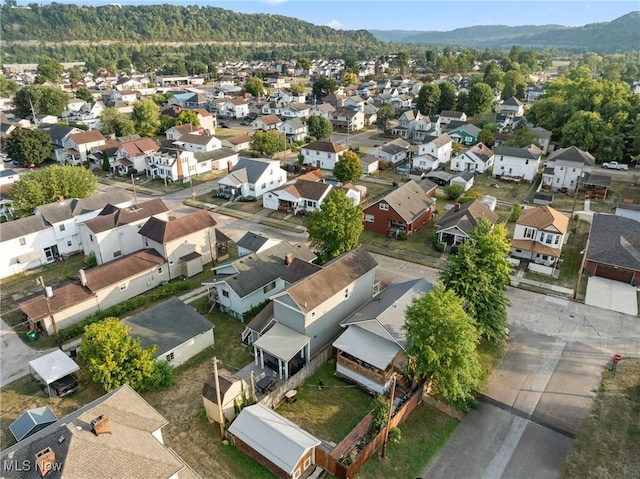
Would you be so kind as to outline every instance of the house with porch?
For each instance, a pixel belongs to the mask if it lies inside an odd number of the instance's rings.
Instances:
[[[286,121],[277,127],[278,131],[284,135],[288,142],[292,142],[303,141],[306,136],[308,136],[308,128],[306,124],[299,118],[294,118]]]
[[[115,154],[115,160],[112,166],[117,173],[123,175],[127,175],[130,169],[134,169],[138,172],[142,172],[146,169],[148,156],[154,154],[159,150],[159,146],[150,138],[141,138],[122,142]]]
[[[534,263],[543,267],[531,267],[533,271],[544,274],[553,274],[557,266],[557,262],[561,255],[562,247],[566,240],[569,222],[569,218],[548,205],[530,208],[525,209],[517,220],[511,243],[510,255],[514,258],[520,258],[520,265]]]
[[[494,152],[482,143],[478,143],[466,151],[452,158],[451,163],[451,171],[462,172],[471,172],[481,174],[486,172],[494,165]]]
[[[352,133],[364,129],[365,116],[363,111],[346,108],[338,108],[329,115],[329,119],[333,126],[334,131],[343,132],[350,132]]]
[[[333,170],[337,161],[344,152],[348,150],[347,146],[338,144],[331,141],[315,141],[304,145],[299,149],[303,157],[303,164],[323,169]]]
[[[222,146],[230,149],[238,153],[241,151],[250,149],[252,138],[248,135],[233,136],[235,137],[226,138],[222,140]]]
[[[56,159],[62,164],[79,165],[83,164],[87,161],[87,157],[90,153],[92,148],[104,145],[107,140],[99,130],[89,130],[78,133],[70,134],[67,139],[63,151],[56,154]]]
[[[336,373],[353,381],[376,394],[383,394],[390,388],[394,375],[401,381],[407,369],[407,338],[403,328],[405,320],[405,310],[412,302],[414,298],[418,298],[428,293],[434,286],[425,279],[421,278],[405,282],[393,284],[381,291],[381,293],[339,324],[346,330],[332,344],[337,349]]]
[[[320,181],[310,181],[302,179],[296,179],[270,191],[263,195],[263,207],[268,209],[284,211],[296,215],[302,212],[312,212],[318,210],[324,201],[332,191],[333,185]]]
[[[401,231],[411,236],[426,224],[432,218],[435,205],[435,199],[430,197],[415,181],[411,180],[406,183],[364,209],[364,229],[376,233],[397,236]]]
[[[283,122],[279,117],[274,114],[267,114],[269,115],[264,115],[257,118],[251,123],[254,132],[259,130],[263,131],[276,130],[280,127]]]
[[[479,200],[476,200],[462,204],[457,203],[435,224],[438,242],[450,245],[458,245],[470,237],[470,233],[481,219],[486,219],[493,225],[498,222],[499,216]]]
[[[240,119],[246,117],[249,113],[249,107],[246,98],[234,98],[232,99],[228,99],[222,104],[222,108],[220,108],[218,113],[219,117]]]
[[[184,124],[182,125],[177,125],[170,128],[165,131],[165,135],[166,139],[172,141],[176,141],[180,139],[184,135],[191,133],[197,133],[201,132],[201,129],[190,124]]]
[[[255,360],[255,364],[262,369],[267,367],[276,371],[280,379],[287,379],[308,362],[312,354],[320,350],[340,333],[340,322],[369,301],[377,292],[377,285],[375,281],[375,271],[377,263],[366,250],[359,248],[345,253],[330,261],[317,271],[302,279],[295,282],[283,291],[272,296],[272,302],[248,325],[246,335],[260,336],[253,343]],[[261,323],[256,326],[258,319]]]
[[[464,145],[469,146],[475,145],[478,141],[478,134],[480,133],[481,129],[474,125],[469,123],[467,123],[452,129],[450,127],[447,132],[450,137],[456,142]]]
[[[221,140],[211,135],[202,134],[193,132],[195,133],[186,133],[173,143],[182,150],[197,153],[212,151],[221,148],[222,146]]]
[[[64,150],[68,147],[69,137],[73,134],[80,133],[84,130],[78,128],[65,125],[53,125],[48,132],[52,146],[52,153],[51,158],[56,161],[62,164],[64,159],[67,154]]]
[[[460,121],[467,122],[467,116],[464,112],[447,110],[444,110],[440,113],[439,118],[440,122],[444,125],[449,125],[453,121]]]
[[[415,155],[412,160],[412,166],[420,170],[425,171],[436,170],[441,166],[449,162],[452,152],[452,146],[453,142],[451,138],[446,132],[438,136],[428,136],[424,138],[426,142],[414,147]]]
[[[285,239],[262,251],[243,256],[233,262],[215,266],[213,270],[213,277],[201,283],[207,288],[210,301],[218,305],[221,311],[244,322],[244,314],[252,308],[261,304],[284,289],[287,285],[282,277],[290,269],[295,269],[301,271],[313,271],[313,268],[306,269],[297,262],[293,265],[295,259],[302,262],[310,263],[316,259],[316,255],[303,244],[291,244]]]
[[[276,160],[240,158],[235,166],[233,166],[228,175],[219,180],[219,192],[227,194],[232,197],[241,196],[247,196],[259,198],[267,192],[280,186],[287,181],[287,172],[280,167],[280,163]]]
[[[595,157],[588,152],[582,150],[575,146],[554,150],[548,157],[542,177],[542,185],[543,189],[555,191],[561,190],[575,192],[578,187],[580,182],[587,174],[591,173],[596,161]]]
[[[504,100],[500,106],[500,113],[508,117],[508,118],[521,117],[524,115],[524,105],[521,101],[513,96],[505,100]]]
[[[323,117],[329,119],[331,114],[336,108],[332,105],[328,103],[318,103],[311,106],[309,112],[309,117],[314,115]]]
[[[493,177],[509,181],[522,182],[520,181],[532,182],[536,176],[539,168],[542,154],[542,150],[531,143],[528,147],[520,148],[505,146],[500,146],[494,149],[494,160]]]

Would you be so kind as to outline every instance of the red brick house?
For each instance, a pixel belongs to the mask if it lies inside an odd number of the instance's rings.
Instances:
[[[364,209],[364,229],[370,231],[387,235],[396,234],[404,230],[407,235],[412,235],[428,222],[432,218],[436,199],[429,197],[415,181],[411,180]]]

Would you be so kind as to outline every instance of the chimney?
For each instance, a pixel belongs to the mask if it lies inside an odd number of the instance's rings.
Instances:
[[[289,253],[285,255],[285,265],[289,266],[292,262],[294,257],[293,253]]]
[[[46,476],[49,471],[53,468],[55,460],[55,454],[51,448],[49,447],[37,452],[35,456],[37,469],[38,469],[42,477]]]
[[[87,284],[86,275],[83,269],[80,269],[79,271],[80,281],[82,286],[85,287],[86,287]]]
[[[231,172],[233,168],[233,163],[230,161],[228,161],[227,164],[228,172]]]
[[[63,203],[64,201],[64,197],[62,195],[58,195],[57,198],[57,199],[59,203]]]
[[[110,425],[108,418],[103,415],[101,415],[91,421],[92,430],[96,436],[104,434],[111,434]]]
[[[454,211],[456,212],[460,210],[460,203],[455,203],[454,206]]]

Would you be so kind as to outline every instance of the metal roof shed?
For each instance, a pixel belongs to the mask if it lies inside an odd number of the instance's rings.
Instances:
[[[58,349],[29,362],[30,370],[36,374],[43,381],[48,385],[59,379],[75,372],[81,368],[63,351]]]
[[[41,407],[27,410],[12,423],[9,428],[16,441],[18,442],[32,435],[51,424],[56,422],[59,419],[48,406]]]

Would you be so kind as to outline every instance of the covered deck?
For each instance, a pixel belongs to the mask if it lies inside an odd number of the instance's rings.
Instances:
[[[275,323],[269,330],[253,343],[254,349],[255,365],[262,369],[266,366],[274,369],[277,373],[279,379],[287,380],[291,374],[294,374],[296,368],[300,368],[309,361],[310,355],[310,338],[287,327],[279,323]],[[296,361],[299,357],[300,361]]]

